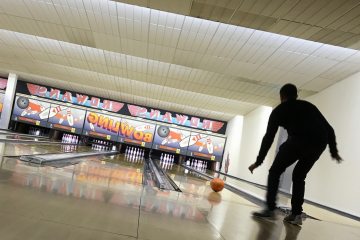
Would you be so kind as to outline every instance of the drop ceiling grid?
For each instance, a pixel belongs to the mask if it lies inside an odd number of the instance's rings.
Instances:
[[[345,59],[345,62],[353,63],[357,63],[358,65],[360,62],[360,51],[355,51],[357,52],[349,57],[350,58]]]
[[[327,72],[321,74],[320,76],[325,78],[332,79],[343,79],[355,73],[360,71],[360,66],[359,64],[347,63],[342,62],[340,63],[339,63],[335,66],[327,71]]]
[[[351,24],[353,20],[354,20],[359,16],[360,4],[359,2],[357,2],[357,6],[353,5],[352,6],[352,7],[347,9],[346,14],[343,14],[336,19],[336,21],[332,21],[332,23],[327,27],[334,29],[338,29],[342,30],[342,26],[347,25],[350,27],[355,25],[353,25]],[[356,25],[358,25],[357,23]]]
[[[30,1],[24,1],[24,7],[26,7],[32,18],[36,20],[43,21],[45,20],[51,22],[59,24],[59,19],[56,19],[57,15],[57,14],[53,6],[54,5],[47,4],[41,3],[43,2],[28,0]]]
[[[329,45],[323,45],[314,52],[313,53],[312,55],[323,58],[325,58],[339,61],[343,61],[350,57],[358,52],[358,51],[351,49],[342,48]]]
[[[337,82],[336,80],[325,78],[319,77],[317,77],[309,81],[303,85],[302,84],[302,88],[307,89],[311,89],[316,91],[322,89],[326,88]]]
[[[86,53],[86,61],[92,65],[86,69],[91,70],[97,69],[96,70],[103,73],[108,73],[110,64],[103,51],[99,56],[98,52],[90,54]],[[249,42],[251,42],[253,48],[251,54],[246,55],[246,61],[262,61],[261,56],[255,55],[260,51],[262,51],[261,46],[269,41],[268,36],[263,33],[258,35],[254,33],[250,39],[249,37]],[[209,70],[215,70],[219,73],[223,72],[225,68],[224,67],[228,65],[230,60],[219,59],[216,57],[211,57],[205,60],[205,55],[200,54],[196,57],[201,59],[199,66]],[[125,62],[134,68],[130,73],[130,76],[135,79],[140,80],[146,79],[146,75],[144,75],[148,69],[148,61],[141,59],[130,58],[131,60]],[[62,44],[60,44],[62,48],[55,51],[49,52],[51,46],[45,45],[49,56],[43,55],[49,57],[52,63],[59,65],[67,65],[72,66],[70,58],[68,64],[66,64],[67,60],[60,56],[67,55],[66,50],[64,50]],[[176,86],[179,82],[175,80],[187,80],[191,74],[186,71],[183,72],[183,67],[174,66],[174,71],[170,72],[168,83]],[[201,37],[207,38],[206,37],[207,30],[200,26],[203,26],[209,23],[203,20],[197,21],[192,20],[191,24],[189,28],[191,32],[196,32],[195,41],[200,42],[203,38],[197,39],[200,33],[205,35]],[[228,79],[224,76],[223,80],[227,81],[223,84],[227,89],[225,90],[230,90],[235,83],[231,81],[230,75]],[[229,91],[222,90],[217,94],[221,96],[226,96]],[[136,45],[132,41],[129,45],[129,48],[138,49]],[[319,50],[318,52],[322,58],[328,58],[325,53]],[[219,84],[218,81],[207,83],[207,87],[213,87],[212,84]],[[49,70],[54,74],[58,74],[58,69],[56,66],[53,70]],[[106,11],[102,10],[100,12],[101,16],[101,22]],[[165,22],[165,24],[170,25],[168,20],[161,19],[161,22]],[[206,82],[205,77],[201,78],[199,76],[200,81]],[[20,52],[17,48],[14,51],[16,55]],[[204,71],[204,75],[214,73],[208,73],[208,71]],[[305,54],[311,50],[304,49]],[[28,54],[24,54],[23,57],[27,58]],[[189,68],[190,73],[194,71],[193,69]],[[106,41],[103,41],[102,45],[106,45]],[[135,33],[133,38],[138,38]],[[187,60],[184,58],[190,55],[185,55],[183,60]],[[347,56],[340,56],[340,58],[348,57]],[[206,83],[199,83],[200,86]],[[198,90],[204,93],[207,91]],[[112,29],[110,34],[114,34]],[[192,88],[197,85],[191,85]],[[87,38],[87,34],[83,35]],[[326,63],[324,68],[328,66]],[[171,74],[175,74],[174,78]],[[166,53],[164,50],[162,54]],[[166,67],[162,65],[161,68]],[[196,47],[199,48],[200,44]],[[259,46],[260,48],[254,47]]]
[[[26,7],[23,1],[21,0],[2,0],[1,3],[0,3],[3,10],[5,12],[12,15],[24,17],[28,18],[32,18],[32,16],[28,9]]]

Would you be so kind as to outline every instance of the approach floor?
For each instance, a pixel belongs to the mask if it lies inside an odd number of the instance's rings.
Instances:
[[[0,235],[2,240],[13,239],[116,239],[146,239],[150,240],[177,239],[280,239],[360,239],[360,228],[344,224],[307,219],[301,228],[283,223],[281,214],[277,221],[269,222],[256,220],[251,217],[251,211],[258,211],[260,207],[225,189],[219,193],[215,193],[210,189],[208,181],[191,172],[187,172],[180,166],[174,165],[172,170],[167,170],[170,176],[180,188],[182,192],[162,191],[154,187],[143,185],[143,162],[130,160],[123,155],[84,158],[80,163],[60,168],[32,165],[22,162],[15,157],[2,157],[0,164]]]

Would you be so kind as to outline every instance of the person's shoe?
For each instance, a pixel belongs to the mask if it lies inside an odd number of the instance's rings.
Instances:
[[[266,210],[262,210],[257,212],[253,212],[252,215],[255,217],[266,219],[274,220],[275,218],[275,212],[272,210],[264,209]]]
[[[284,218],[284,222],[290,223],[291,224],[298,225],[298,226],[302,225],[302,215],[300,214],[298,215],[290,214]]]

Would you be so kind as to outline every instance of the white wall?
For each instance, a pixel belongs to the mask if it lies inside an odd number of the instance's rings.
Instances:
[[[306,193],[305,198],[319,203],[360,217],[360,127],[360,72],[336,84],[317,94],[306,99],[313,103],[317,106],[333,127],[336,133],[339,152],[345,161],[339,165],[332,161],[328,149],[322,155],[308,175],[306,181]]]
[[[18,76],[16,74],[10,73],[8,77],[7,87],[6,87],[4,100],[3,103],[3,109],[1,115],[0,124],[0,128],[5,129],[7,129],[10,121],[12,108],[13,108],[13,103],[15,96],[17,80]]]
[[[232,174],[237,172],[239,168],[240,164],[240,145],[242,136],[243,124],[243,116],[241,116],[237,115],[227,123],[226,133],[227,139],[223,157],[222,169],[221,169],[223,173],[225,170],[225,163],[227,156],[228,152],[229,154],[230,161],[229,168],[229,174]]]
[[[243,130],[243,134],[241,143],[240,152],[239,165],[237,169],[231,169],[230,174],[234,175],[246,180],[257,183],[265,185],[267,184],[267,180],[268,170],[273,160],[273,155],[274,149],[270,149],[269,153],[261,166],[255,170],[253,174],[249,173],[248,166],[255,162],[259,151],[262,139],[266,131],[269,116],[273,108],[263,106],[256,109],[244,117]],[[276,137],[273,143],[277,142]]]

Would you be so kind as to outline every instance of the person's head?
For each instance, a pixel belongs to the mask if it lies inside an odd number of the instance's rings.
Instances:
[[[288,100],[293,100],[297,99],[298,95],[297,94],[297,89],[295,85],[288,83],[289,84],[285,84],[280,90],[280,98],[281,102],[284,102]]]

